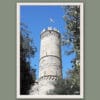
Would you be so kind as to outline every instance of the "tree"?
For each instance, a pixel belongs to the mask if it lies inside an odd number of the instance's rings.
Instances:
[[[71,45],[72,48],[68,51],[66,51],[66,54],[69,55],[73,53],[75,54],[75,58],[73,59],[72,59],[71,63],[73,64],[72,69],[67,72],[67,73],[69,76],[69,78],[68,76],[66,80],[67,82],[67,89],[68,87],[70,91],[69,91],[66,93],[73,94],[79,94],[80,92],[80,6],[65,6],[64,8],[65,14],[64,18],[66,25],[66,30],[67,30],[65,34],[64,33],[64,37],[62,43],[65,46]]]
[[[54,90],[50,90],[48,94],[49,95],[58,95],[56,94],[62,95],[66,94],[66,81],[63,79],[59,78],[53,83],[52,83],[54,86],[55,87]]]
[[[33,42],[31,38],[29,37],[29,33],[31,33],[27,30],[27,26],[23,23],[21,23],[20,26],[20,94],[28,94],[29,92],[29,90],[32,84],[34,84],[35,80],[35,69],[32,69],[30,65],[30,59],[32,56],[33,58],[36,51],[36,48],[33,44]]]

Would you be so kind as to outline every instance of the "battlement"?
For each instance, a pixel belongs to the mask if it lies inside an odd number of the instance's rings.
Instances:
[[[59,30],[55,28],[49,27],[46,29],[45,27],[41,32],[41,34],[45,32],[46,31],[51,31],[49,30],[55,31],[59,33]]]
[[[47,36],[53,35],[59,38],[60,38],[59,30],[55,29],[57,28],[48,27],[47,29],[43,29],[41,32],[41,39]]]

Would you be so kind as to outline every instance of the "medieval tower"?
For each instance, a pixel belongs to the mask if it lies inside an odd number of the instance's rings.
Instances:
[[[36,83],[37,85],[33,87],[35,93],[32,94],[36,94],[41,95],[46,95],[50,93],[50,91],[54,90],[55,88],[54,84],[58,78],[62,78],[62,70],[61,55],[60,40],[60,34],[58,30],[54,28],[53,30],[51,27],[48,27],[48,29],[43,29],[43,31],[42,31],[40,36],[41,40],[40,50],[40,54],[39,69],[39,78],[38,83]],[[38,92],[36,91],[37,89],[38,91]]]

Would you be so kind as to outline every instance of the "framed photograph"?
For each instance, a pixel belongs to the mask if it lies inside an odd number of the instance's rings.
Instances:
[[[65,2],[53,3],[46,2],[34,3],[26,3],[22,2],[24,3],[17,3],[16,7],[17,9],[17,21],[16,25],[17,35],[17,55],[17,64],[16,68],[17,76],[16,83],[17,81],[16,91],[17,89],[16,94],[17,98],[25,98],[29,99],[29,98],[33,99],[37,98],[45,99],[49,98],[54,99],[58,98],[65,99],[80,99],[84,97],[84,43],[84,30],[83,25],[84,27],[83,18],[84,20],[83,9],[83,4],[82,2],[76,3],[69,3]]]

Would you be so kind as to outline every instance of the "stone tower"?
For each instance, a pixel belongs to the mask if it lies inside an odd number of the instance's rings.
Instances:
[[[51,27],[48,27],[47,31],[45,28],[41,33],[41,40],[40,55],[39,71],[39,81],[38,79],[39,85],[39,95],[45,95],[47,94],[55,88],[54,85],[54,84],[56,81],[58,77],[62,78],[62,71],[61,56],[60,40],[60,34],[58,30],[54,28],[53,30]]]

